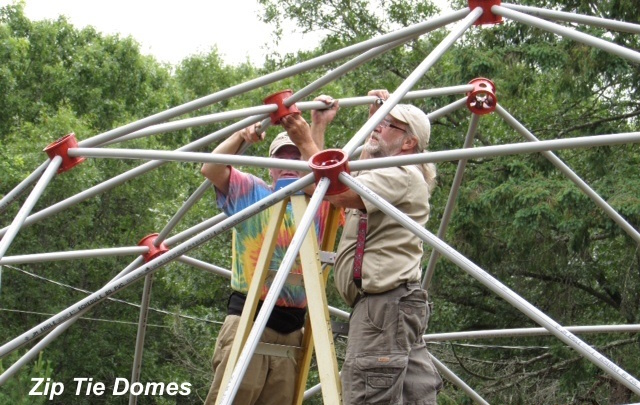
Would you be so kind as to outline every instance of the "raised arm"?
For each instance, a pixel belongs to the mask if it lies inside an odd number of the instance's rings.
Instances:
[[[261,141],[264,137],[264,133],[258,133],[258,129],[260,128],[260,124],[256,124],[238,131],[230,136],[216,147],[211,154],[235,154],[239,151],[244,141],[250,144]],[[201,173],[219,189],[222,193],[227,194],[229,190],[229,185],[231,170],[230,166],[224,164],[204,163],[201,169]]]
[[[282,124],[291,139],[296,145],[300,149],[303,159],[309,160],[315,154],[321,150],[312,135],[312,129],[300,114],[286,116],[282,120]],[[351,190],[348,190],[343,193],[326,197],[327,200],[337,207],[352,208],[357,208],[361,209],[365,207],[360,196]],[[322,141],[324,138],[324,131],[327,125],[335,116],[335,112],[338,108],[334,106],[335,110],[327,123],[316,127],[319,134],[322,127]],[[312,191],[313,188],[304,190],[308,193]]]
[[[300,151],[303,160],[309,160],[313,155],[321,150],[319,146],[313,138],[311,128],[301,114],[292,114],[282,118],[281,123],[284,128],[291,139],[296,145]]]
[[[324,103],[328,106],[326,109],[316,110],[311,110],[311,136],[315,144],[320,150],[324,150],[325,133],[328,126],[334,119],[339,109],[339,102],[328,95],[322,95],[315,98],[314,101],[320,101]]]

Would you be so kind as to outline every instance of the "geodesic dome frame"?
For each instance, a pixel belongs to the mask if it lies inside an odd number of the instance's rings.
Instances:
[[[185,203],[161,232],[144,237],[136,247],[10,257],[5,255],[21,227],[30,225],[158,167],[169,161],[219,163],[293,169],[303,171],[310,171],[307,162],[281,162],[263,158],[207,154],[194,152],[253,123],[262,122],[263,129],[278,122],[278,114],[289,114],[293,108],[303,111],[325,108],[324,103],[300,101],[318,89],[371,59],[414,38],[446,25],[460,21],[342,149],[346,156],[353,157],[358,147],[396,104],[403,100],[463,93],[461,100],[427,115],[433,120],[465,106],[472,112],[472,120],[462,149],[363,161],[348,161],[352,170],[457,160],[459,164],[437,237],[415,223],[343,171],[334,174],[338,181],[356,192],[409,229],[433,248],[423,284],[428,287],[439,255],[445,257],[636,394],[640,396],[640,382],[629,374],[448,245],[442,239],[453,210],[467,160],[471,158],[539,152],[566,176],[636,242],[640,243],[639,232],[621,216],[551,151],[565,149],[640,142],[640,133],[631,133],[540,141],[498,104],[495,87],[489,79],[477,78],[462,86],[416,91],[411,91],[417,82],[472,24],[495,24],[504,17],[576,40],[639,64],[640,53],[533,16],[570,21],[639,34],[640,25],[502,3],[494,1],[469,1],[469,7],[331,53],[232,87],[79,142],[70,134],[46,147],[50,158],[0,201],[0,212],[4,211],[29,188],[33,188],[12,223],[0,231],[0,265],[116,254],[141,255],[101,289],[1,346],[0,357],[4,357],[18,348],[42,338],[32,349],[0,376],[0,385],[95,305],[140,279],[145,278],[142,313],[148,310],[152,273],[174,260],[190,261],[183,255],[260,211],[291,195],[314,182],[313,176],[309,175],[278,191],[268,198],[228,218],[222,214],[172,237],[168,237],[179,221],[211,185],[206,181]],[[41,194],[58,173],[71,170],[85,158],[150,159],[151,161],[34,214],[29,215]],[[167,120],[300,73],[363,52],[299,91],[282,96],[261,106],[164,123]],[[174,152],[103,148],[113,143],[235,118],[243,119],[217,132],[186,145]],[[235,394],[234,386],[240,379],[288,273],[312,218],[310,213],[295,236],[256,322],[224,401],[232,401]],[[481,115],[494,112],[526,139],[524,143],[472,148],[473,139]],[[434,357],[438,370],[480,403],[486,402]],[[138,380],[145,324],[141,315],[132,382]],[[311,214],[329,188],[337,185],[325,178],[319,181],[309,209]],[[363,97],[339,100],[342,107],[372,104],[376,98]],[[640,330],[633,326],[625,330]],[[333,314],[344,316],[339,310]]]

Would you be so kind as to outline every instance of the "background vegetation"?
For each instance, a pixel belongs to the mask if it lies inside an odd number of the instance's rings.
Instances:
[[[334,0],[322,2],[303,0],[261,0],[267,21],[276,27],[287,17],[306,30],[324,30],[326,37],[315,51],[284,55],[275,54],[261,66],[227,66],[214,50],[187,58],[176,66],[163,65],[141,53],[134,39],[103,35],[91,28],[79,30],[64,20],[30,22],[19,5],[0,8],[0,195],[5,195],[45,160],[44,146],[72,131],[82,140],[191,100],[412,23],[420,22],[440,13],[431,2],[414,0]],[[640,324],[640,256],[638,244],[544,158],[537,154],[469,160],[454,214],[445,241],[562,325]],[[415,88],[424,89],[464,84],[479,76],[494,80],[500,105],[541,140],[638,131],[640,67],[609,53],[509,21],[499,25],[474,27],[444,55]],[[491,339],[429,344],[433,354],[492,404],[619,404],[640,401],[637,396],[553,337]],[[198,164],[171,163],[21,230],[7,255],[136,245],[143,236],[159,231],[202,182]],[[138,404],[201,404],[211,379],[210,360],[229,291],[227,280],[174,262],[155,274],[151,306],[165,312],[151,311],[143,360],[142,381],[188,381],[194,386],[190,397],[140,398]],[[88,313],[0,389],[0,404],[47,402],[25,394],[34,375],[68,383],[83,375],[105,383],[131,375],[142,283],[137,283]],[[0,290],[0,340],[4,343],[103,286],[131,262],[131,257],[56,262],[2,267]],[[435,307],[429,333],[538,326],[447,260],[439,261],[430,291]],[[557,152],[558,156],[636,228],[640,222],[640,152],[635,144]],[[448,33],[442,28],[378,58],[320,90],[337,98],[363,96],[371,88],[395,89]],[[92,159],[55,179],[36,206],[34,213],[139,165],[137,161]],[[517,3],[633,22],[640,21],[640,9],[630,0],[580,1],[521,1]],[[640,345],[636,334],[594,334],[581,337],[636,378],[640,375]],[[196,115],[262,104],[264,96],[284,88],[300,89],[327,71],[325,67],[205,108]],[[433,123],[431,151],[461,148],[471,115],[465,108]],[[123,147],[173,150],[227,125],[220,123],[127,142]],[[474,145],[496,145],[524,141],[494,113],[482,117]],[[366,108],[344,108],[328,132],[327,147],[342,147],[366,118]],[[439,163],[439,186],[432,198],[432,217],[426,227],[436,234],[458,162]],[[229,234],[224,234],[190,255],[225,268],[230,266]],[[640,51],[640,36],[577,25],[579,30]],[[210,191],[179,226],[178,232],[217,214]],[[117,404],[128,400],[120,397],[77,397],[68,392],[51,404]],[[439,397],[439,404],[467,404],[472,402],[448,381]],[[415,101],[427,113],[449,104],[458,97],[443,97]],[[9,226],[24,198],[0,215],[0,225]],[[0,372],[26,352],[27,346],[0,361]],[[248,153],[264,157],[268,143],[252,148]],[[331,305],[345,307],[329,285]],[[452,1],[453,10],[467,6],[465,1]],[[339,357],[345,341],[338,340]],[[247,169],[264,176],[263,169]]]

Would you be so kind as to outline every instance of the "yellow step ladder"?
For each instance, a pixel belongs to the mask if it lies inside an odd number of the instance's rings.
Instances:
[[[314,226],[310,226],[299,251],[308,306],[308,311],[301,348],[296,347],[260,344],[254,353],[259,351],[265,354],[282,355],[295,358],[299,366],[299,371],[296,377],[296,389],[293,404],[302,404],[304,393],[315,346],[316,356],[324,403],[334,405],[342,404],[340,380],[325,289],[329,271],[323,271],[320,259],[320,252]],[[308,196],[301,194],[297,194],[286,198],[272,207],[271,215],[253,277],[247,293],[247,298],[240,319],[216,402],[219,405],[229,385],[233,373],[252,328],[263,285],[269,272],[269,265],[274,252],[278,233],[284,217],[288,204],[291,203],[295,225],[299,228],[302,217],[308,206]],[[321,250],[333,252],[339,224],[340,211],[331,206],[327,219]]]

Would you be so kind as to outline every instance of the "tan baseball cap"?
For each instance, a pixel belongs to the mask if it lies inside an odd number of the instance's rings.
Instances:
[[[390,111],[390,115],[394,118],[404,123],[408,124],[411,133],[417,137],[418,141],[418,151],[422,152],[427,149],[430,137],[430,122],[426,114],[416,106],[408,104],[398,104]]]
[[[269,150],[269,156],[273,156],[280,148],[287,145],[291,145],[297,147],[293,141],[291,140],[286,132],[280,132],[274,139],[270,145]]]

